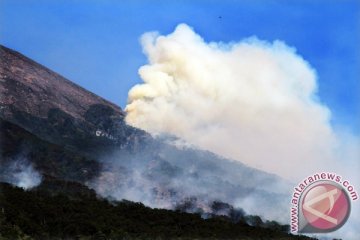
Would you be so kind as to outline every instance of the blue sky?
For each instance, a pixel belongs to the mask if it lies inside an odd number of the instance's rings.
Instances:
[[[298,53],[306,59],[318,73],[319,91],[320,101],[329,106],[333,113],[333,121],[335,125],[346,126],[356,133],[360,132],[359,119],[360,121],[360,47],[360,1],[332,0],[281,1],[235,0],[202,1],[198,0],[188,1],[152,1],[148,0],[138,1],[125,1],[107,0],[103,1],[81,0],[66,1],[14,0],[0,0],[0,43],[24,54],[93,92],[124,107],[126,103],[128,90],[140,80],[137,73],[139,67],[147,62],[139,43],[139,38],[144,32],[156,30],[164,34],[171,33],[178,23],[186,23],[191,26],[207,41],[238,41],[246,37],[255,36],[261,39],[271,41],[279,39],[296,48]]]

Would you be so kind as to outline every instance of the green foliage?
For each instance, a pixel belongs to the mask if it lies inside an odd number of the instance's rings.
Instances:
[[[0,239],[81,239],[85,240],[102,239],[211,239],[259,239],[263,238],[270,239],[301,239],[306,237],[294,236],[284,232],[281,225],[274,221],[264,223],[258,216],[249,216],[249,219],[257,226],[250,226],[242,220],[236,223],[223,216],[203,219],[200,215],[162,209],[152,209],[141,204],[128,201],[110,202],[97,196],[90,190],[78,183],[51,183],[28,192],[5,183],[0,183]],[[54,191],[50,191],[46,188],[56,185],[60,186]],[[78,193],[75,189],[82,189]]]

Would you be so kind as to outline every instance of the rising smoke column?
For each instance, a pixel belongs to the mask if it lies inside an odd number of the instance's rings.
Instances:
[[[169,133],[184,139],[190,143],[224,156],[244,162],[249,165],[296,181],[315,171],[324,170],[324,166],[336,166],[333,155],[338,141],[330,124],[330,110],[318,100],[316,93],[317,89],[316,71],[293,49],[279,40],[271,43],[252,37],[236,43],[207,43],[188,26],[181,23],[172,33],[164,37],[156,33],[145,33],[140,40],[150,63],[140,68],[139,73],[144,83],[134,86],[129,92],[126,121],[130,124],[154,134]]]

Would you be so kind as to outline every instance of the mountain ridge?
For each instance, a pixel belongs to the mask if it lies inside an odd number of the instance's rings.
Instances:
[[[121,108],[84,89],[19,53],[1,46],[0,81],[1,105],[0,103],[1,136],[0,181],[8,181],[7,177],[14,181],[9,170],[14,170],[16,175],[24,169],[38,171],[40,175],[61,180],[78,182],[92,188],[101,196],[115,200],[128,199],[134,201],[140,201],[151,207],[159,208],[176,209],[187,212],[198,212],[205,217],[211,212],[211,202],[220,201],[242,207],[251,213],[262,214],[268,219],[277,219],[285,215],[288,193],[282,190],[289,186],[278,176],[249,167],[238,161],[226,159],[210,152],[188,147],[181,147],[170,144],[174,139],[155,138],[146,132],[127,125],[124,119],[124,113]],[[73,94],[81,92],[82,98]],[[63,83],[67,86],[58,88]],[[282,209],[277,212],[273,209]]]
[[[139,138],[145,138],[149,136],[144,132],[126,125],[124,121],[125,114],[120,107],[85,89],[16,51],[15,51],[0,45],[0,55],[1,59],[0,66],[0,114],[1,118],[20,126],[26,130],[50,142],[61,145],[65,145],[69,148],[79,151],[85,154],[96,154],[93,149],[103,145],[103,152],[108,150],[107,145],[112,146],[119,145],[126,138],[131,137],[133,141],[139,141]]]
[[[16,51],[6,47],[0,44],[0,56],[2,61],[0,69],[0,73],[1,79],[5,79],[9,77],[16,77],[18,81],[23,83],[29,87],[34,87],[34,85],[39,85],[41,86],[40,82],[45,80],[47,84],[53,84],[53,87],[58,91],[63,89],[65,84],[66,88],[61,93],[66,98],[74,98],[72,102],[77,102],[76,98],[80,96],[70,95],[69,97],[66,90],[71,89],[76,89],[78,94],[83,98],[87,98],[89,101],[88,105],[92,105],[89,103],[100,103],[105,104],[112,107],[119,114],[124,115],[122,109],[117,105],[89,91],[77,84],[67,79],[61,75],[51,70],[45,66],[35,61]],[[34,71],[30,73],[29,71],[24,71],[19,68],[12,68],[12,66],[18,66],[20,62],[20,64],[24,66],[21,62],[33,67]],[[64,111],[74,116],[83,117],[77,113],[82,112],[82,107],[83,106],[79,105],[80,109],[76,109],[76,111]],[[54,79],[57,81],[49,81],[46,79]],[[4,89],[1,89],[3,95],[4,93]],[[23,73],[20,77],[19,73]],[[43,72],[36,72],[40,70]]]

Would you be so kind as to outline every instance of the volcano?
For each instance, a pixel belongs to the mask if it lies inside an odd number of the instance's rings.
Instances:
[[[12,173],[9,166],[14,166],[14,162],[24,161],[36,171],[42,178],[40,186],[52,192],[85,192],[90,191],[89,196],[96,195],[117,201],[124,199],[143,203],[151,207],[163,208],[199,214],[204,218],[214,215],[232,215],[237,207],[242,207],[246,212],[284,221],[283,216],[287,216],[287,204],[288,192],[283,189],[290,189],[288,183],[279,177],[247,166],[238,161],[230,160],[206,151],[183,145],[177,145],[179,138],[166,136],[154,137],[142,130],[127,125],[124,119],[125,114],[120,107],[88,91],[38,63],[11,49],[1,46],[0,51],[1,60],[0,67],[0,113],[1,135],[0,181],[7,182]],[[238,222],[243,214],[234,217]],[[274,209],[280,209],[274,214]]]

